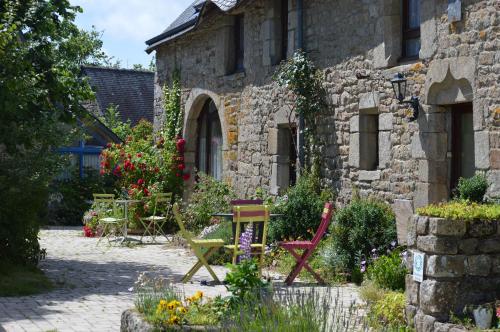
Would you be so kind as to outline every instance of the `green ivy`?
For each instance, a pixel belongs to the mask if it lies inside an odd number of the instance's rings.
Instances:
[[[302,128],[305,138],[305,142],[304,146],[305,150],[306,165],[300,165],[301,168],[307,165],[311,166],[314,173],[319,169],[320,155],[319,149],[320,143],[316,131],[316,120],[317,116],[325,107],[324,97],[325,93],[322,83],[322,73],[307,56],[304,52],[299,50],[289,59],[281,64],[279,69],[273,77],[279,86],[287,88],[294,96],[292,111],[299,115],[303,115],[305,122],[305,128]]]
[[[183,118],[181,110],[180,99],[181,94],[180,87],[180,79],[178,73],[175,73],[172,82],[172,86],[164,85],[163,90],[163,105],[165,112],[165,120],[164,124],[165,138],[168,140],[172,140],[178,135],[182,135],[182,126]]]

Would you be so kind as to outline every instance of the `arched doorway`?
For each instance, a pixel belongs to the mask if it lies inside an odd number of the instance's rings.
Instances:
[[[222,180],[223,160],[222,156],[223,142],[223,137],[221,124],[217,108],[213,100],[209,97],[205,102],[197,120],[197,132],[196,155],[196,167],[198,171],[208,174],[218,180]]]

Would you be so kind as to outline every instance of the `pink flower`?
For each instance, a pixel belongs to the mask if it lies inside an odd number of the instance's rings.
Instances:
[[[496,317],[500,319],[500,306],[496,308]]]
[[[137,185],[139,185],[140,186],[144,184],[144,181],[141,177],[139,180],[138,178]]]

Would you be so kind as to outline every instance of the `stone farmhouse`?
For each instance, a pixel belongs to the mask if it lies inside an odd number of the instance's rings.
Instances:
[[[161,87],[170,81],[175,70],[180,71],[188,170],[198,169],[231,183],[241,197],[252,195],[258,187],[274,194],[280,193],[294,181],[296,155],[291,145],[291,135],[296,135],[297,124],[289,124],[286,93],[271,79],[280,62],[292,56],[295,50],[302,48],[322,71],[328,109],[321,117],[318,131],[325,143],[322,148],[323,160],[321,170],[323,181],[337,191],[340,202],[349,200],[355,187],[363,195],[375,195],[392,203],[398,216],[398,223],[405,223],[417,207],[448,199],[459,177],[472,175],[477,171],[484,171],[490,183],[489,197],[500,197],[500,2],[495,0],[260,0],[196,0],[162,33],[146,42],[148,52],[156,51],[155,104],[155,127],[162,126]],[[391,81],[400,72],[407,78],[407,98],[418,97],[418,118],[412,122],[408,115],[412,105],[397,102]]]

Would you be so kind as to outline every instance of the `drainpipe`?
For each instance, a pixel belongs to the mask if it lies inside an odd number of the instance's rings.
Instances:
[[[298,171],[299,171],[299,175],[302,168],[304,168],[305,161],[304,140],[305,120],[303,115],[299,115],[299,129],[298,131],[299,135],[298,140],[299,144],[298,145],[299,163],[300,167]],[[303,0],[297,0],[297,31],[296,50],[303,50]]]

